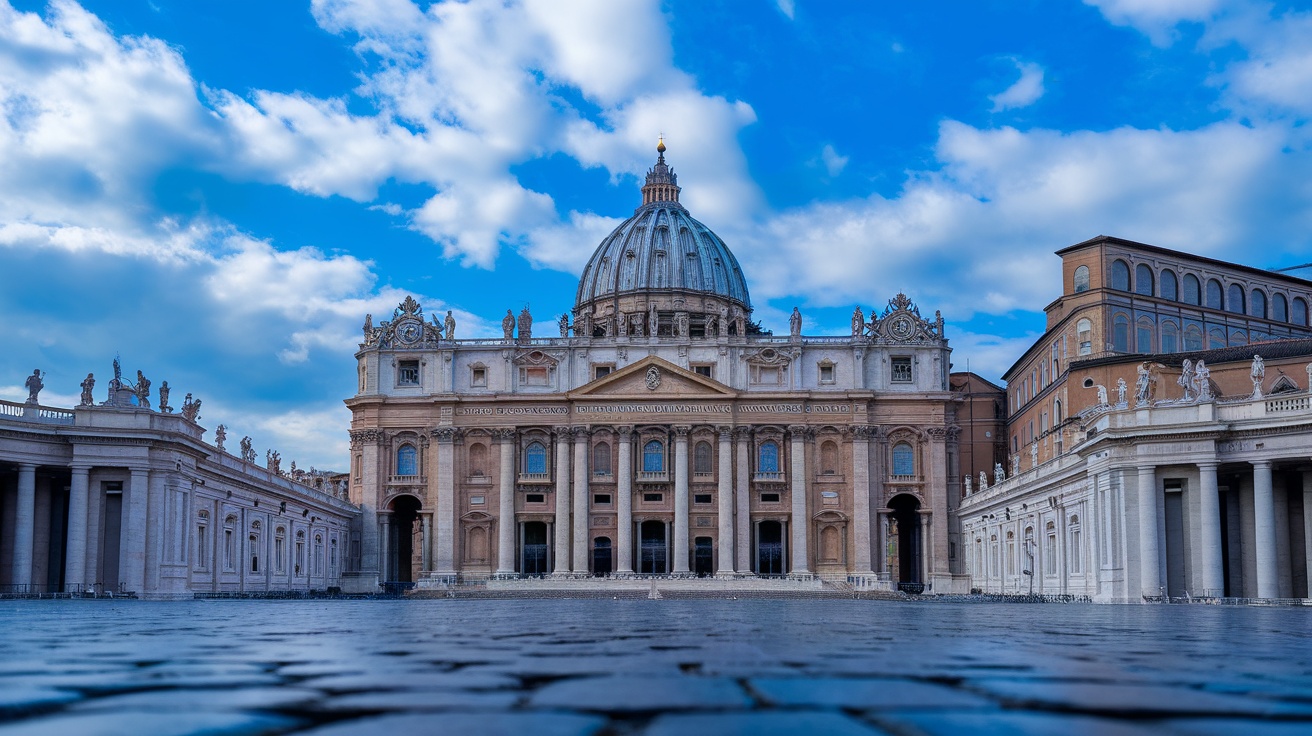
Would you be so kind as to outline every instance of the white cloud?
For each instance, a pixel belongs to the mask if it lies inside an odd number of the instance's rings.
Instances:
[[[1209,19],[1223,7],[1225,0],[1084,0],[1085,4],[1096,7],[1106,19],[1114,24],[1133,27],[1148,36],[1153,43],[1160,46],[1169,45],[1174,39],[1174,28],[1182,22],[1201,22]]]
[[[843,171],[851,157],[839,155],[831,144],[826,144],[821,151],[821,159],[830,177],[836,177]]]
[[[785,16],[791,20],[795,19],[795,0],[776,0],[776,4],[778,8]]]
[[[1010,109],[1025,107],[1032,104],[1042,97],[1045,92],[1044,81],[1045,73],[1043,67],[1035,63],[1012,59],[1020,73],[1020,78],[1005,90],[995,95],[990,95],[989,100],[993,103],[992,112],[998,112]]]

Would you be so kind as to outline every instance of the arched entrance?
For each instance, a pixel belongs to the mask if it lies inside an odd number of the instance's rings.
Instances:
[[[896,577],[898,588],[907,592],[923,592],[922,563],[922,532],[919,501],[913,496],[904,494],[893,497],[888,506],[892,509],[888,545],[888,568]]]
[[[523,523],[522,531],[520,565],[520,573],[525,576],[542,576],[548,574],[548,550],[547,523],[539,521],[532,521]]]
[[[388,570],[386,576],[387,582],[413,583],[415,579],[415,554],[417,546],[415,542],[416,523],[421,505],[418,499],[408,495],[401,495],[392,501],[388,546]]]
[[[783,533],[783,526],[781,522],[772,520],[763,521],[758,525],[757,540],[756,571],[758,575],[774,576],[784,574]]]
[[[606,537],[598,537],[594,539],[593,552],[593,565],[592,572],[594,576],[604,576],[610,574],[612,570],[612,542],[610,538]]]
[[[666,546],[666,526],[663,521],[649,520],[641,523],[639,536],[640,540],[639,574],[664,574],[668,573]]]

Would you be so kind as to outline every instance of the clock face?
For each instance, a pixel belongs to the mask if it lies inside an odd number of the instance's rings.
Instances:
[[[897,316],[892,323],[890,329],[893,335],[901,339],[905,339],[911,336],[913,331],[913,327],[910,320],[905,316]]]
[[[401,341],[405,343],[414,343],[420,338],[421,332],[421,328],[415,322],[408,322],[398,328],[398,336]]]

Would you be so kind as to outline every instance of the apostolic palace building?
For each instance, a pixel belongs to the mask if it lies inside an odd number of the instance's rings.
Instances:
[[[662,143],[634,214],[600,243],[582,272],[572,314],[536,325],[527,310],[506,314],[502,339],[454,339],[454,324],[425,319],[421,305],[409,299],[379,325],[367,319],[359,354],[359,393],[351,399],[350,498],[363,509],[362,571],[377,570],[381,580],[418,583],[526,576],[793,576],[964,592],[953,514],[960,494],[958,399],[949,389],[950,354],[940,315],[928,319],[900,293],[869,320],[857,310],[847,336],[804,336],[795,310],[788,335],[772,335],[756,326],[746,277],[728,246],[680,204],[676,174],[666,165]]]

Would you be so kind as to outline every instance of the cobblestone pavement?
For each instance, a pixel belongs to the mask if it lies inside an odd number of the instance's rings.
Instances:
[[[891,733],[1312,734],[1312,610],[1238,607],[1043,605],[811,600],[451,600],[410,601],[229,601],[170,603],[83,601],[0,601],[0,734],[386,734],[675,734]]]

